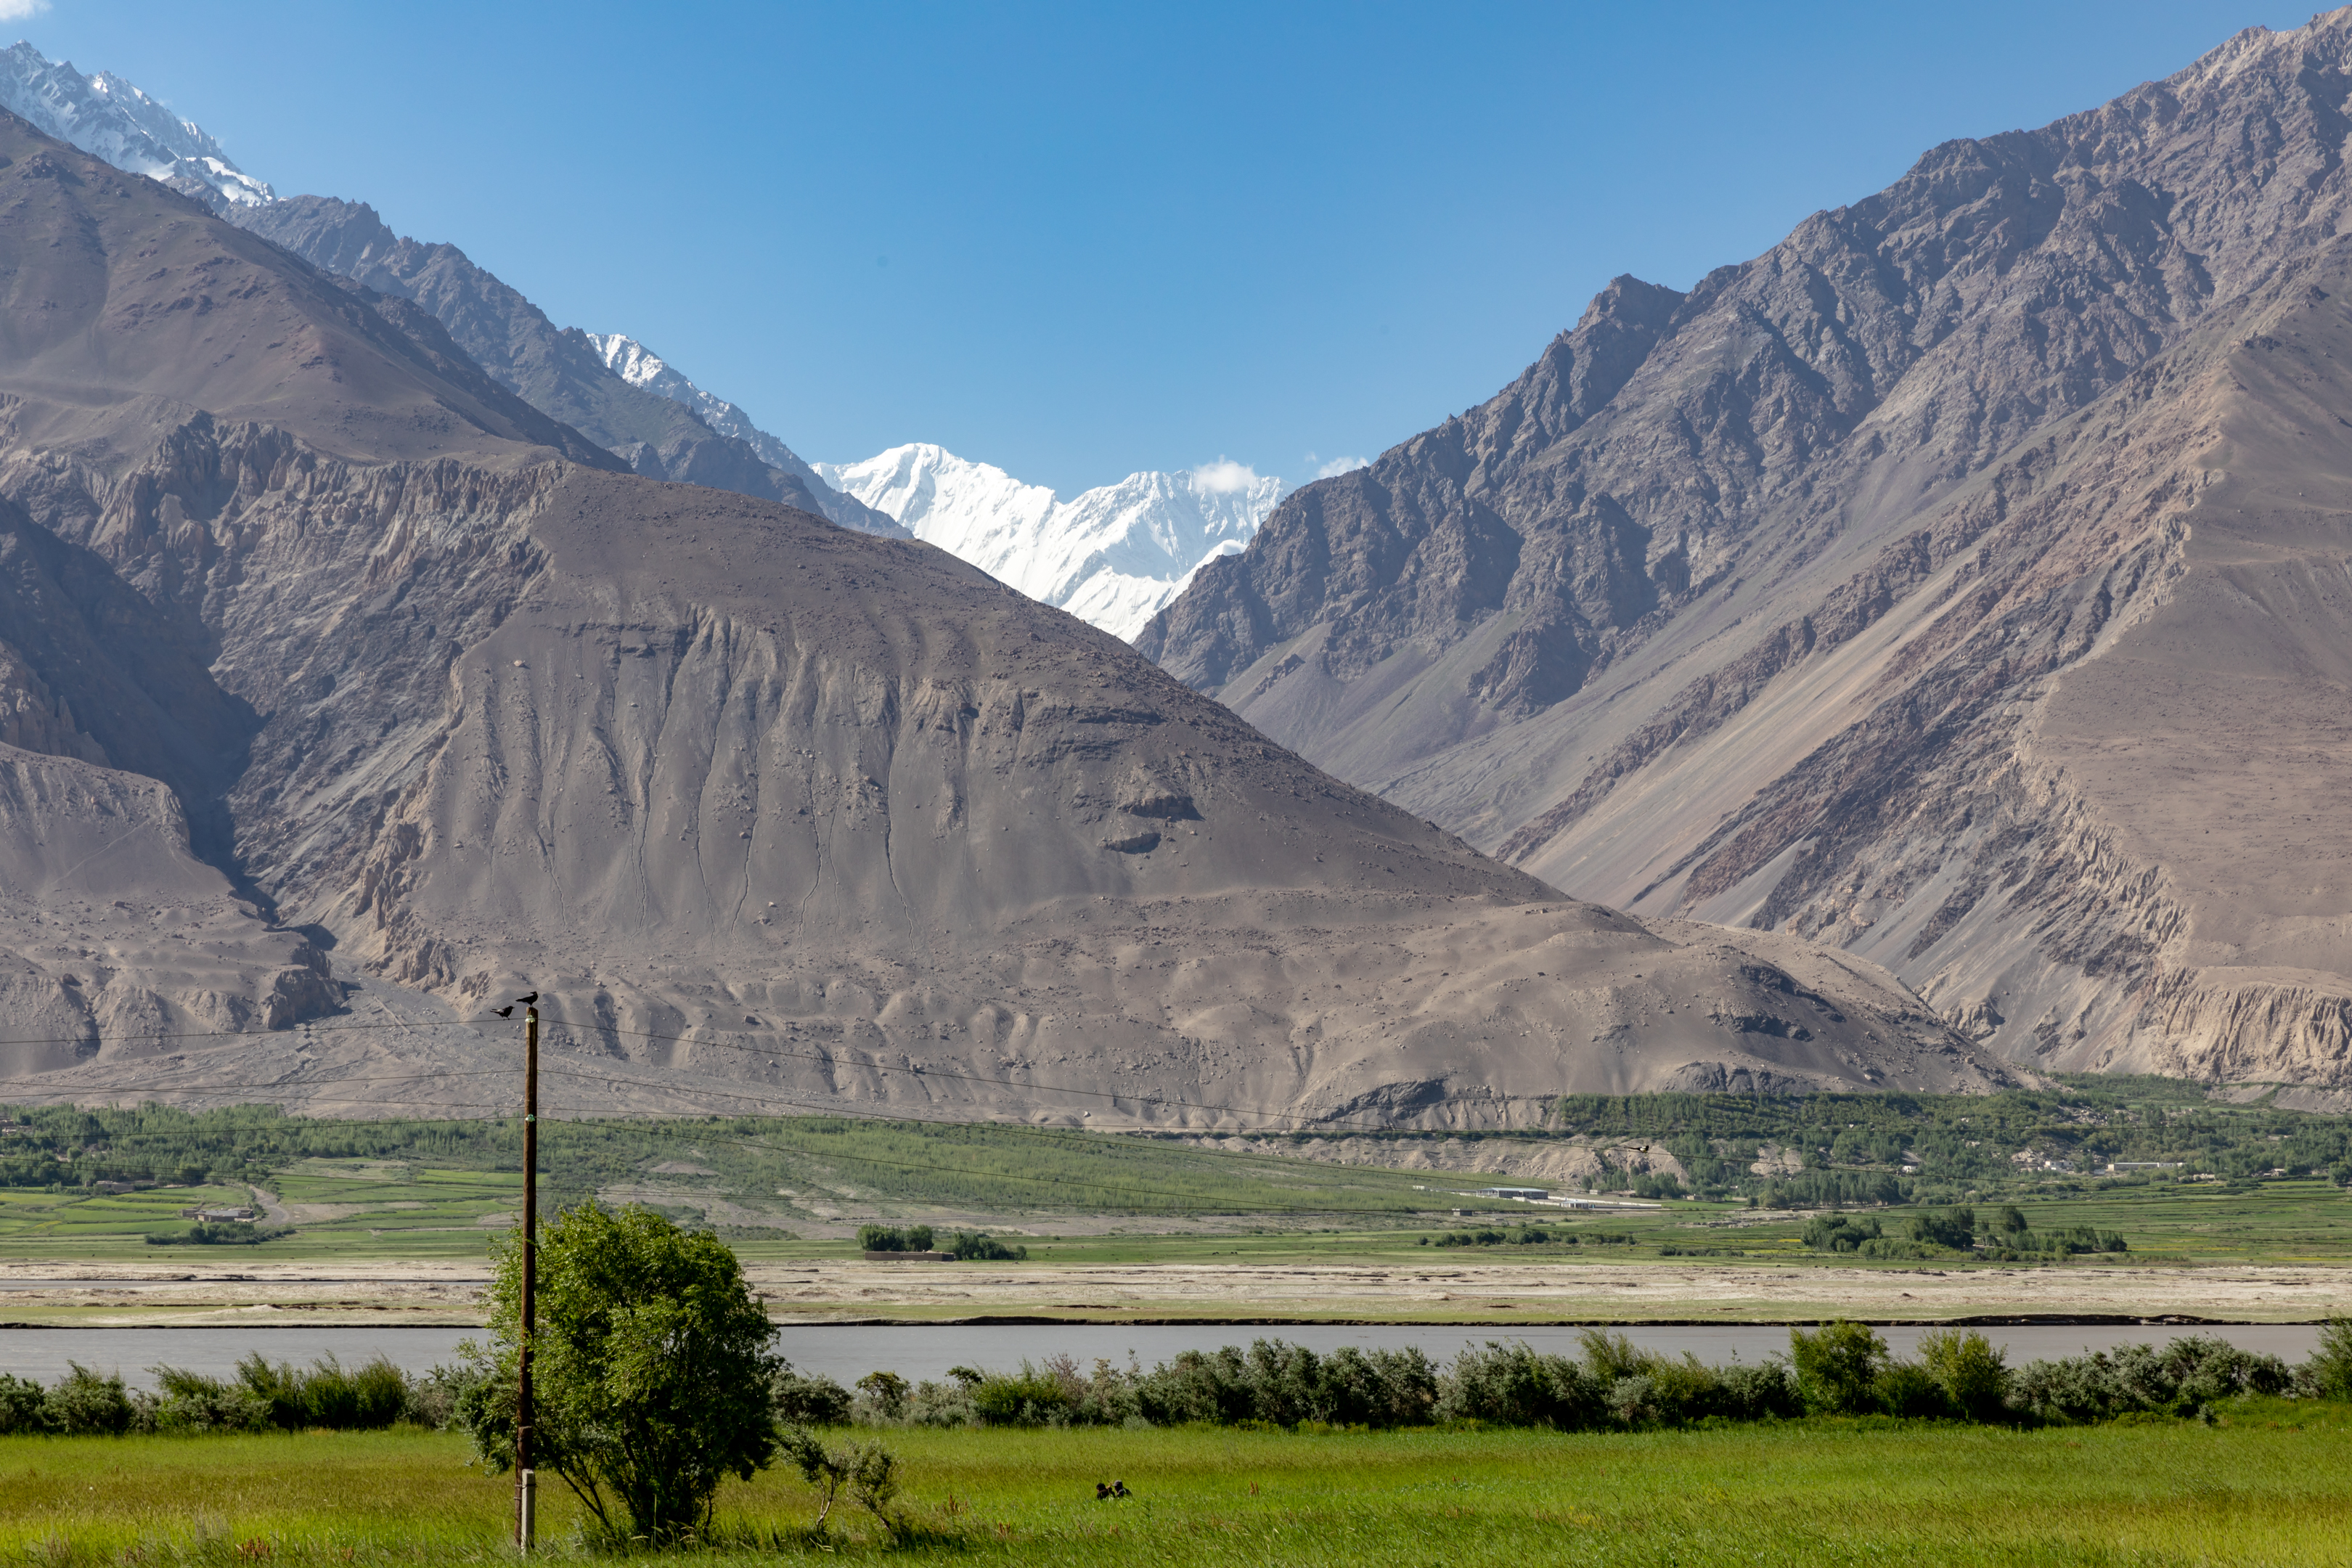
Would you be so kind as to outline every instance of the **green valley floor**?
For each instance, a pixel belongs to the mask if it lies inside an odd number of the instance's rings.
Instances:
[[[716,1542],[683,1561],[883,1557],[1101,1566],[1108,1563],[1782,1564],[1808,1568],[1846,1563],[2264,1564],[2352,1563],[2352,1408],[2263,1401],[2232,1405],[2214,1426],[2176,1422],[2031,1431],[1835,1421],[1631,1436],[1430,1430],[1380,1434],[1210,1430],[884,1432],[907,1477],[900,1536],[842,1504],[821,1538],[807,1533],[815,1503],[797,1478],[769,1472],[721,1493]],[[484,1476],[457,1436],[399,1428],[388,1433],[248,1437],[0,1438],[0,1556],[41,1563],[439,1563],[507,1560],[511,1479]],[[582,1559],[577,1507],[550,1480],[541,1516],[548,1555]],[[1133,1497],[1097,1503],[1096,1482],[1124,1479]]]

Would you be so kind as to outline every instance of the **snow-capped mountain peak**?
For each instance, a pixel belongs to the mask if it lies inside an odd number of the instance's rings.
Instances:
[[[823,480],[897,520],[919,537],[987,571],[1010,585],[1124,637],[1132,637],[1207,559],[1241,550],[1285,493],[1284,482],[1223,458],[1183,472],[1142,471],[1064,501],[1046,487],[1025,483],[992,465],[970,461],[928,443],[897,447],[856,464],[814,466]]]
[[[51,62],[25,40],[0,53],[0,104],[41,130],[121,168],[232,205],[257,206],[275,199],[271,187],[240,171],[215,139],[129,82],[107,71],[84,76],[68,62]]]

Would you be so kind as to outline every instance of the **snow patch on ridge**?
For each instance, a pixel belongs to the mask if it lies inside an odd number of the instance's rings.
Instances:
[[[778,438],[759,427],[736,405],[705,391],[643,344],[621,333],[585,333],[608,367],[630,384],[692,408],[715,433],[747,442],[763,461],[787,471],[804,471],[803,461]]]
[[[1182,473],[1140,472],[1064,501],[1046,487],[1024,483],[992,465],[965,460],[933,444],[909,444],[849,465],[814,464],[824,481],[897,520],[921,540],[948,551],[1031,596],[1070,612],[1122,638],[1132,638],[1207,560],[1241,551],[1286,491],[1283,481],[1223,458]]]
[[[105,71],[86,77],[68,62],[51,62],[25,40],[0,53],[0,105],[40,129],[127,172],[143,174],[202,198],[207,192],[216,204],[257,206],[276,199],[269,185],[239,171],[215,139],[124,79]]]

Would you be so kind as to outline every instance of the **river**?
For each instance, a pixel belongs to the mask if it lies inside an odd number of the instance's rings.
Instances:
[[[1541,1352],[1574,1353],[1581,1331],[1573,1328],[1424,1326],[1054,1325],[793,1325],[782,1330],[778,1347],[797,1367],[849,1384],[871,1370],[890,1370],[911,1380],[940,1379],[955,1365],[1005,1371],[1057,1353],[1124,1364],[1132,1356],[1147,1366],[1184,1351],[1276,1337],[1325,1353],[1344,1345],[1387,1348],[1418,1346],[1434,1359],[1448,1359],[1466,1344],[1496,1338],[1522,1341]],[[161,1363],[223,1376],[249,1353],[304,1364],[331,1353],[351,1366],[382,1354],[413,1373],[456,1359],[457,1343],[482,1331],[456,1328],[290,1326],[266,1328],[12,1328],[0,1331],[0,1372],[52,1381],[72,1362],[121,1374],[134,1386],[154,1386],[147,1369]],[[2011,1364],[2132,1342],[2158,1343],[2192,1333],[2218,1335],[2242,1347],[2300,1362],[2316,1348],[2315,1325],[2135,1326],[2032,1324],[1986,1327],[1980,1331],[2007,1351]],[[1632,1326],[1618,1330],[1642,1346],[1678,1355],[1687,1352],[1707,1362],[1766,1360],[1789,1349],[1788,1329],[1767,1325]],[[1895,1352],[1909,1354],[1924,1329],[1889,1326],[1879,1331]]]

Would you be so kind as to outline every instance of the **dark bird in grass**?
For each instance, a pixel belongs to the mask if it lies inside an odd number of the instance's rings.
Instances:
[[[505,1018],[510,1017],[514,1010],[514,1006],[510,1005],[494,1010],[499,1017]]]
[[[516,999],[520,1004],[527,1005],[535,1005],[539,999],[539,994],[535,991]]]

